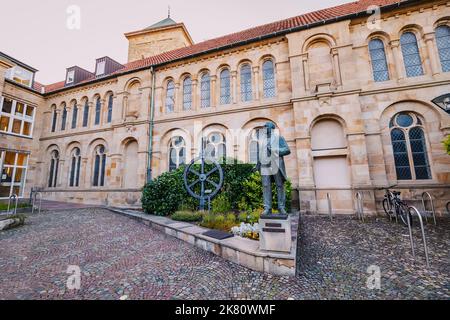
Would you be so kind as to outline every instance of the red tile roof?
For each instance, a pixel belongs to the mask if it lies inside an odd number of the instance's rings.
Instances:
[[[206,41],[179,49],[174,50],[150,57],[125,64],[123,68],[115,72],[117,75],[152,66],[169,62],[210,51],[238,44],[247,41],[256,40],[261,37],[268,36],[278,33],[282,34],[293,28],[305,27],[311,24],[323,22],[357,13],[366,12],[369,6],[376,5],[381,7],[403,2],[407,2],[409,0],[359,0],[361,1],[352,2],[325,9],[320,10],[283,20],[259,26],[242,31]],[[64,81],[45,86],[45,92],[48,93],[59,90],[64,88]],[[97,78],[92,77],[80,83],[87,83]]]

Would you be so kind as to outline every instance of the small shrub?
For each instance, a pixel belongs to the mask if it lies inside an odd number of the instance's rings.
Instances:
[[[450,136],[449,134],[443,142],[444,145],[446,150],[447,154],[450,155]]]
[[[172,220],[186,222],[198,222],[202,220],[203,216],[204,215],[200,212],[184,211],[176,211],[171,217]]]
[[[245,212],[241,213],[240,213],[238,217],[238,221],[241,223],[243,222],[247,222],[248,216],[249,215]]]
[[[231,211],[232,210],[232,206],[230,201],[225,193],[222,193],[214,199],[211,204],[211,210],[213,213],[220,214],[224,214]]]

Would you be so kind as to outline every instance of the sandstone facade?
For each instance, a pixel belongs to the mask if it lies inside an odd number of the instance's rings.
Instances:
[[[32,185],[45,191],[45,197],[59,200],[118,206],[138,206],[140,202],[140,189],[145,184],[149,159],[150,133],[152,129],[151,173],[154,177],[194,158],[200,151],[201,137],[213,137],[212,145],[218,153],[247,162],[252,162],[252,133],[267,121],[273,121],[294,152],[286,158],[287,172],[295,188],[296,204],[305,212],[327,213],[327,193],[331,197],[335,213],[353,213],[355,208],[355,192],[363,192],[366,212],[380,211],[383,192],[380,188],[396,185],[406,199],[419,199],[423,191],[429,191],[435,199],[439,214],[443,214],[445,205],[450,199],[450,159],[441,143],[450,132],[450,116],[431,102],[434,98],[450,92],[450,72],[446,72],[442,43],[438,47],[436,31],[439,26],[450,26],[450,5],[445,1],[430,1],[382,11],[381,18],[373,24],[365,17],[355,17],[253,41],[109,77],[40,94],[31,92],[15,93],[38,107],[32,141],[21,141],[13,148],[31,150],[31,155],[24,196],[28,195]],[[410,57],[402,36],[406,33],[416,36],[421,75],[411,76],[412,69],[408,67]],[[372,67],[375,62],[369,44],[376,39],[383,44],[386,68],[381,68],[384,81],[379,81]],[[408,133],[416,127],[423,131],[420,154],[408,137],[393,146],[392,130],[398,129]],[[156,47],[156,51],[174,49],[188,44],[184,34],[179,34],[174,47]],[[54,183],[49,183],[50,171],[56,172],[51,163],[52,155],[58,154],[58,174]],[[397,124],[399,115],[413,118],[414,124],[405,129]],[[16,88],[8,81],[0,87],[6,95]],[[15,138],[5,135],[10,149]],[[83,124],[85,107],[88,112],[88,122]],[[403,177],[405,168],[409,167],[410,177]],[[66,120],[65,128],[61,131],[63,114]],[[55,113],[57,122],[53,133],[52,128]],[[154,107],[154,122],[151,126],[152,107]],[[406,146],[404,154],[398,154],[402,146]],[[77,117],[71,125],[75,108]],[[103,182],[101,172],[104,165]]]

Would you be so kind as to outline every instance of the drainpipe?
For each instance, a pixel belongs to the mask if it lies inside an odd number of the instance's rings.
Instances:
[[[153,146],[153,142],[154,120],[154,113],[155,91],[155,81],[156,81],[155,77],[156,75],[153,67],[152,66],[150,70],[152,77],[152,85],[150,101],[150,117],[149,138],[148,158],[147,169],[147,183],[151,182],[152,180],[152,164]]]

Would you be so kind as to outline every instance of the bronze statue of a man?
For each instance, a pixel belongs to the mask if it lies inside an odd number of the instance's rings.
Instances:
[[[277,191],[278,209],[279,213],[284,215],[287,214],[286,209],[286,196],[284,184],[287,179],[285,165],[283,157],[289,155],[291,152],[284,138],[275,132],[276,126],[271,122],[265,123],[264,130],[259,131],[260,135],[258,141],[258,162],[257,169],[261,171],[263,190],[264,210],[263,215],[272,215],[272,177],[276,185]]]

